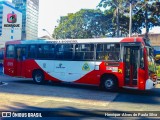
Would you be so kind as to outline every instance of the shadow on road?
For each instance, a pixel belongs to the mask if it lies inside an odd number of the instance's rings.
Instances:
[[[112,93],[127,94],[134,95],[147,96],[151,96],[160,97],[160,88],[152,88],[154,89],[144,91],[131,89],[120,88],[118,91],[114,92],[109,92],[105,91],[106,93]],[[105,90],[103,90],[97,86],[88,85],[78,84],[58,82],[49,82],[44,85],[39,85],[42,86],[53,86],[70,88],[80,89],[93,90],[104,92],[104,91]],[[32,82],[34,81],[31,80],[15,80],[12,82],[19,84],[26,84],[35,85],[40,86],[38,85]]]
[[[37,85],[32,82],[32,80],[19,80],[15,79],[13,80],[9,80],[8,83],[10,83],[6,86],[1,86],[0,93],[9,93],[16,94],[29,95],[42,96],[51,97],[70,98],[79,99],[90,100],[94,100],[101,101],[105,102],[114,100],[114,102],[121,102],[136,103],[140,103],[152,105],[159,105],[160,101],[160,89],[158,88],[153,89],[149,91],[130,90],[126,89],[121,89],[117,92],[107,92],[103,91],[98,87],[85,85],[81,85],[65,83],[52,83],[50,82],[45,85]],[[117,95],[118,93],[118,97]]]

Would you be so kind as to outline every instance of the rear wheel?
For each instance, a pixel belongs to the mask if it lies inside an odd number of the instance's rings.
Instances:
[[[101,83],[104,90],[109,91],[117,91],[118,89],[118,82],[116,77],[112,76],[106,76],[108,75],[104,76],[103,76],[101,80],[102,83]]]
[[[38,70],[34,72],[33,75],[33,81],[38,84],[44,84],[45,83],[44,76],[43,72],[39,70]]]

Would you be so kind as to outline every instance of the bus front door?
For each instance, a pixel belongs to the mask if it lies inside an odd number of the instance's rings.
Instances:
[[[16,76],[20,77],[24,77],[25,75],[25,61],[26,57],[25,59],[26,55],[26,48],[24,47],[16,47]]]
[[[124,82],[125,86],[133,87],[137,87],[138,75],[139,58],[139,47],[135,46],[124,46],[124,53],[123,51],[124,55],[123,54],[124,58],[123,56],[124,62],[124,69],[125,75],[124,74],[125,79],[124,77],[125,81]]]

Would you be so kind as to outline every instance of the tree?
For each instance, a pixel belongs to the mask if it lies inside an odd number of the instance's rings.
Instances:
[[[132,18],[132,33],[137,34],[141,34],[143,28],[146,28],[146,36],[151,28],[155,26],[159,26],[160,24],[160,2],[155,2],[158,0],[153,0],[149,2],[148,0],[117,0],[101,0],[101,1],[98,6],[99,9],[96,10],[90,9],[83,9],[75,13],[69,14],[67,16],[63,16],[60,18],[58,27],[55,28],[53,35],[56,38],[85,38],[113,36],[128,36],[129,30],[129,15],[126,14],[129,13],[129,9],[130,1],[132,4],[132,13],[133,11]],[[105,7],[105,10],[103,10],[103,13],[100,9]]]
[[[59,27],[56,27],[53,34],[57,39],[62,38],[60,39],[69,38],[87,38],[98,37],[102,37],[106,35],[106,31],[108,34],[111,30],[111,22],[108,22],[108,24],[105,22],[108,20],[113,16],[112,13],[108,13],[107,15],[103,14],[100,10],[86,9],[82,9],[76,13],[68,14],[68,16],[64,16],[60,18],[60,22],[58,26]]]
[[[139,30],[140,32],[143,27],[144,29],[145,27],[146,31],[145,37],[148,38],[148,34],[149,30],[156,26],[159,26],[160,24],[160,7],[157,3],[159,2],[155,2],[158,0],[151,0],[153,1],[146,0],[142,0],[138,2],[137,1],[136,7],[135,5],[134,9],[136,13],[135,13],[133,17],[134,19],[134,23],[133,21],[134,27],[139,27]],[[139,12],[136,12],[137,10]]]
[[[126,1],[126,0],[101,0],[101,1],[98,6],[100,8],[105,8],[107,9],[103,12],[109,11],[113,11],[114,15],[113,13],[112,21],[114,32],[113,31],[113,36],[115,36],[119,37],[119,35],[121,36],[127,36],[128,34],[129,19],[128,17],[123,15],[125,13],[125,9],[128,4]],[[120,34],[121,32],[121,35]]]
[[[135,33],[140,33],[142,32],[142,28],[146,28],[146,33],[148,33],[151,28],[155,26],[159,26],[160,24],[160,3],[156,1],[159,1],[157,0],[151,0],[153,1],[145,0],[127,0],[129,1],[123,0],[101,0],[101,1],[98,6],[100,7],[98,8],[106,8],[106,11],[111,10],[116,11],[116,8],[119,8],[120,10],[120,14],[119,12],[118,16],[121,16],[119,20],[119,22],[115,22],[117,21],[115,20],[117,15],[112,18],[113,23],[116,30],[117,25],[118,26],[120,26],[120,31],[124,33],[128,33],[128,26],[129,20],[128,16],[125,15],[125,13],[129,12],[129,3],[132,2],[133,13],[132,16],[132,32]]]

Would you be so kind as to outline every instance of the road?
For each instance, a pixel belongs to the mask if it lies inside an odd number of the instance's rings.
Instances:
[[[65,113],[80,116],[84,116],[89,115],[89,117],[99,115],[97,111],[115,111],[120,112],[125,111],[129,112],[138,111],[160,111],[160,88],[159,84],[156,88],[149,91],[145,91],[129,90],[123,89],[117,92],[106,92],[101,90],[97,87],[92,86],[76,85],[71,84],[53,83],[48,83],[45,85],[37,85],[33,83],[31,79],[25,79],[13,78],[0,74],[0,80],[7,84],[0,86],[0,111],[44,111],[53,112],[60,111],[71,111],[71,113]],[[84,112],[74,113],[73,111],[86,111]],[[101,115],[105,114],[104,112],[99,114]],[[94,115],[93,112],[97,112]]]

